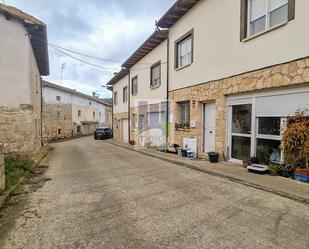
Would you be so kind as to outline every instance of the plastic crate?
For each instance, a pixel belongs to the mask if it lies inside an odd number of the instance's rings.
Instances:
[[[293,176],[294,179],[300,181],[305,182],[309,182],[309,176],[302,175],[297,173],[294,173]]]

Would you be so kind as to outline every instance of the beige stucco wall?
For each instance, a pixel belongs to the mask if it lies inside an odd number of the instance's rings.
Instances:
[[[113,102],[113,112],[115,113],[119,113],[128,112],[128,102],[124,103],[123,102],[123,88],[126,86],[128,86],[128,78],[129,76],[127,75],[119,81],[113,86],[113,93],[117,92],[118,94],[118,101],[116,105]]]
[[[309,1],[305,0],[296,0],[296,18],[285,25],[279,28],[255,38],[244,42],[240,42],[240,0],[230,0],[226,1],[210,0],[202,0],[198,4],[172,27],[169,32],[170,46],[169,54],[170,56],[170,89],[173,90],[205,82],[239,74],[253,70],[258,69],[304,57],[309,55],[309,33],[306,25],[309,21],[308,8],[309,10]],[[194,28],[194,60],[191,65],[178,71],[174,70],[174,57],[175,41],[186,33]]]
[[[167,98],[166,94],[167,90],[167,40],[166,40],[155,48],[130,69],[130,82],[132,82],[132,79],[137,76],[138,78],[138,94],[134,96],[130,93],[131,95],[131,99],[130,106],[133,107],[138,106],[138,100],[148,100],[152,104],[161,102]],[[150,70],[152,65],[157,63],[161,60],[161,86],[152,89],[150,86]]]
[[[0,109],[0,141],[4,146],[4,152],[7,154],[16,154],[26,156],[30,156],[37,152],[41,147],[41,86],[40,75],[29,38],[23,24],[13,19],[6,20],[4,16],[0,13],[0,32],[1,36],[0,55],[0,84],[1,88]]]

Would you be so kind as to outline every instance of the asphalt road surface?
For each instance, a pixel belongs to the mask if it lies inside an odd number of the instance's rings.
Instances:
[[[50,167],[43,178],[44,184],[36,188],[32,186],[41,181],[33,180],[20,195],[14,196],[12,205],[3,210],[2,221],[9,225],[0,241],[0,248],[6,249],[11,248],[51,248],[93,248],[97,249],[122,248],[127,249],[178,248],[238,248],[252,249],[263,248],[309,249],[309,206],[266,192],[213,176],[159,160],[100,141],[94,141],[92,136],[60,143],[53,144],[54,148],[45,163]]]

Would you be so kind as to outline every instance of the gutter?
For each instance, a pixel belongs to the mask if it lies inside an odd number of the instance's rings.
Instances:
[[[131,119],[130,114],[130,100],[131,96],[130,83],[130,71],[129,69],[128,76],[128,143],[130,143],[131,139],[130,123]]]
[[[167,38],[167,74],[166,91],[166,141],[168,144],[169,140],[169,109],[170,105],[169,104],[169,38]]]

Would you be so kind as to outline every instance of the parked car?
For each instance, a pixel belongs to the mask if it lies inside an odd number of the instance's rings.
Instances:
[[[95,140],[100,139],[107,139],[112,138],[112,129],[110,128],[106,128],[102,127],[104,128],[97,128],[94,133],[94,138]]]

